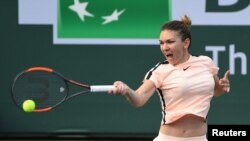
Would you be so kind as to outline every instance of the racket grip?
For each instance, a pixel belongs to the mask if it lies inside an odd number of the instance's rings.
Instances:
[[[112,85],[94,85],[90,86],[90,92],[106,92],[112,89],[113,89],[114,86]]]

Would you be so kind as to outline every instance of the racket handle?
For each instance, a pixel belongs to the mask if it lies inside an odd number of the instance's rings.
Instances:
[[[113,89],[114,86],[112,85],[93,85],[91,86],[90,87],[90,91],[93,92],[106,92],[112,89]]]

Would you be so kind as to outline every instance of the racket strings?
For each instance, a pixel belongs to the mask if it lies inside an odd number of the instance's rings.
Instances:
[[[35,101],[36,105],[36,109],[41,109],[49,107],[52,107],[60,103],[65,99],[67,95],[68,89],[67,83],[60,77],[54,73],[50,73],[41,71],[36,71],[32,72],[27,72],[20,75],[15,80],[12,91],[14,100],[15,100],[17,105],[21,107],[24,100],[31,99]]]

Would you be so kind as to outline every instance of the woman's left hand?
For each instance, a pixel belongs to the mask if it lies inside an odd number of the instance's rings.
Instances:
[[[222,91],[223,91],[228,93],[230,90],[230,82],[228,78],[230,73],[228,69],[225,73],[223,78],[219,79],[219,85]]]

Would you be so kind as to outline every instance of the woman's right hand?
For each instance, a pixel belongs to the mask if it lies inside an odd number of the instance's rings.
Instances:
[[[107,92],[110,94],[119,95],[119,94],[122,95],[126,95],[127,94],[129,89],[128,85],[121,81],[115,81],[113,85],[115,87]]]

